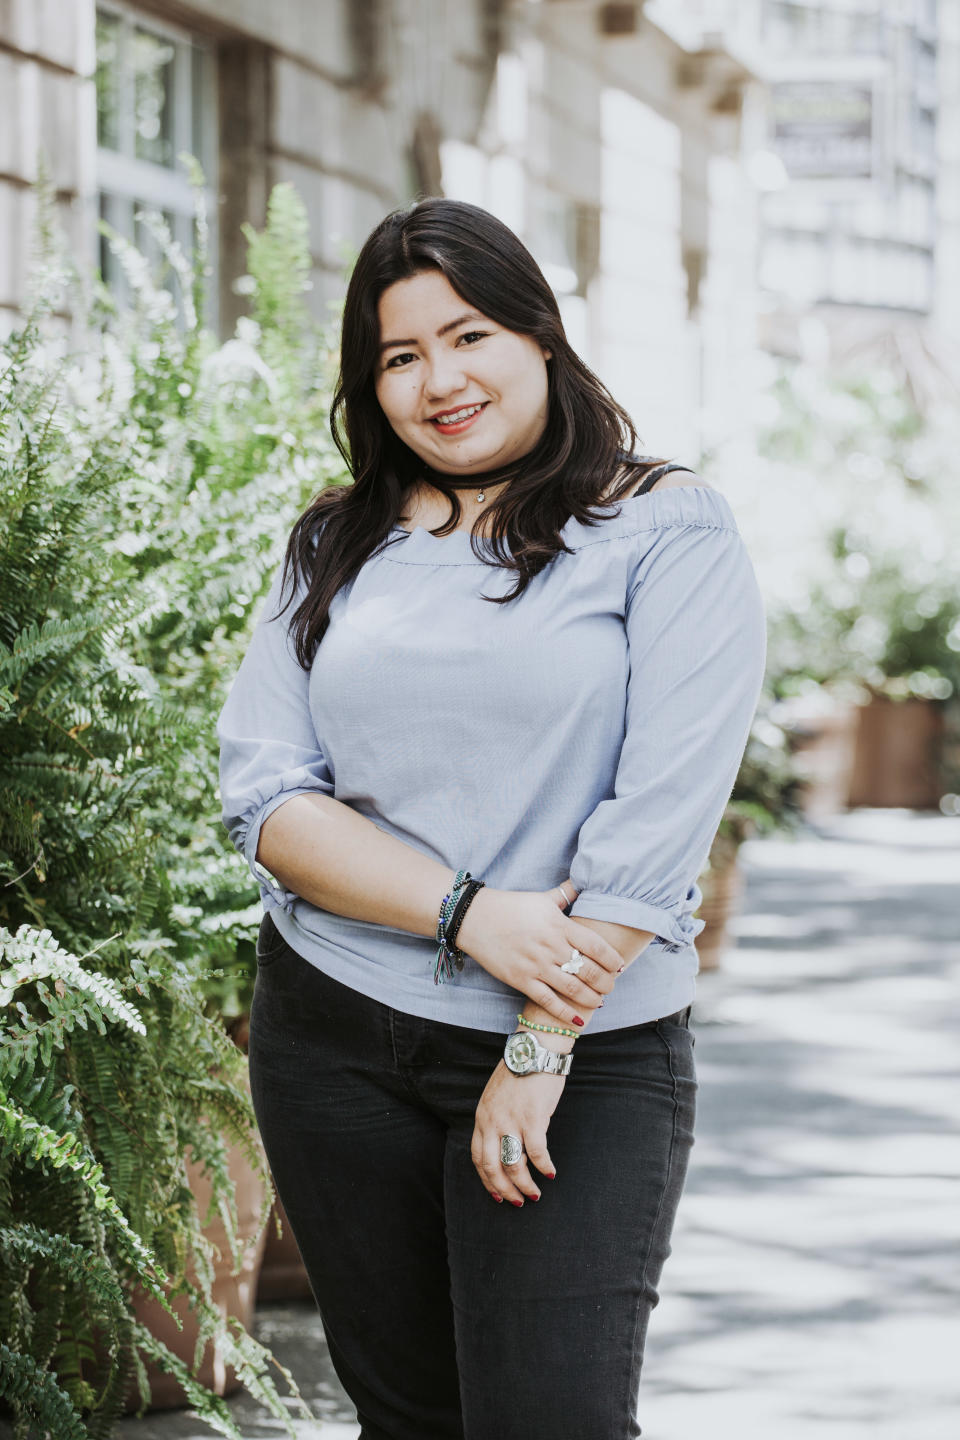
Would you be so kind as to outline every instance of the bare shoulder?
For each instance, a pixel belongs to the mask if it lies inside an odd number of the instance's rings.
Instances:
[[[712,485],[697,474],[683,471],[677,470],[668,473],[655,482],[646,493],[651,493],[669,488],[692,487],[714,489]],[[623,499],[633,498],[637,490],[643,483],[645,476],[640,476],[635,485],[618,498]],[[613,486],[610,493],[616,490]]]
[[[672,488],[687,487],[708,488],[713,489],[714,487],[701,477],[695,474],[685,474],[681,472],[672,472],[664,476],[651,487],[651,491]]]

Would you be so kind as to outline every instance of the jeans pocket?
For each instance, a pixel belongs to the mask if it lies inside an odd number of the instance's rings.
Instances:
[[[266,912],[262,919],[256,944],[256,957],[258,970],[264,968],[272,964],[291,948],[276,926],[269,912]]]

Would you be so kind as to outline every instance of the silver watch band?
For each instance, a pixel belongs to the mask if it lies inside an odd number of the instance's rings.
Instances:
[[[570,1071],[573,1059],[572,1052],[564,1053],[549,1051],[545,1046],[542,1052],[542,1062],[539,1067],[543,1073],[555,1074],[561,1076],[566,1076]]]

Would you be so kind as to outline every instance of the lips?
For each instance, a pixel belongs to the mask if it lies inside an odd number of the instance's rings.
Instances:
[[[430,419],[429,423],[441,434],[459,434],[467,429],[480,418],[489,402],[481,402],[480,407],[464,419],[448,423],[443,423],[436,419]],[[463,409],[468,407],[458,407]]]

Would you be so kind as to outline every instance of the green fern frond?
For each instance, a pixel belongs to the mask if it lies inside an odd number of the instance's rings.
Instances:
[[[0,1088],[0,1143],[4,1155],[16,1155],[28,1164],[37,1166],[56,1175],[65,1172],[82,1185],[96,1209],[104,1214],[113,1229],[121,1250],[130,1266],[140,1274],[141,1282],[164,1305],[162,1286],[165,1276],[156,1277],[158,1269],[156,1258],[133,1230],[104,1182],[102,1166],[73,1132],[60,1133],[40,1123],[11,1102]]]
[[[11,686],[17,685],[31,668],[45,662],[74,653],[77,647],[85,645],[102,627],[103,616],[94,609],[81,616],[47,619],[42,624],[32,621],[16,636],[12,648],[0,647],[0,683]]]
[[[106,1014],[138,1035],[146,1035],[146,1027],[137,1009],[121,995],[115,981],[95,971],[85,971],[79,959],[62,948],[49,930],[40,930],[24,925],[13,936],[4,926],[0,928],[0,1010],[10,1004],[17,988],[23,985],[49,979],[89,993]]]
[[[212,1430],[233,1440],[242,1440],[224,1401],[199,1383],[191,1373],[189,1368],[143,1325],[137,1325],[135,1329],[135,1337],[138,1348],[165,1373],[169,1374],[179,1383],[196,1413]],[[289,1429],[289,1421],[284,1414]]]
[[[0,1341],[0,1397],[4,1398],[16,1416],[24,1416],[35,1422],[41,1434],[61,1440],[89,1440],[82,1418],[52,1374],[40,1368],[31,1356],[14,1352],[4,1343]]]
[[[57,1270],[65,1282],[93,1295],[108,1312],[113,1312],[118,1316],[125,1314],[125,1302],[123,1292],[109,1264],[91,1252],[86,1246],[74,1243],[62,1234],[55,1234],[25,1221],[15,1226],[0,1226],[0,1254],[6,1266],[15,1262],[29,1267],[39,1262]]]

